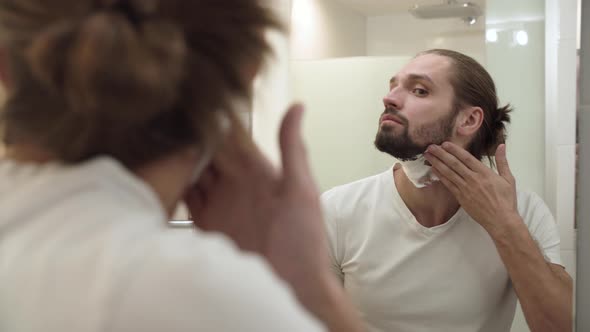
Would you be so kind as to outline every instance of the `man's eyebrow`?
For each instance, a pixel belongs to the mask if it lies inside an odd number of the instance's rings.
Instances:
[[[435,84],[433,80],[427,75],[419,74],[409,74],[409,80],[417,81],[420,80],[426,81],[433,85]]]
[[[435,85],[434,81],[427,75],[421,74],[409,74],[408,76],[408,80],[411,81],[420,81],[420,80],[428,82],[433,85]],[[393,76],[390,80],[390,84],[396,83],[398,79],[397,76]]]

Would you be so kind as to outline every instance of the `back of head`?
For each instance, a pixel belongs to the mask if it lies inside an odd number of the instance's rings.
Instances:
[[[35,144],[69,163],[82,161],[98,155],[111,155],[129,167],[136,167],[187,146],[212,144],[220,132],[219,113],[231,114],[235,98],[250,98],[250,81],[245,72],[248,67],[257,67],[269,51],[264,35],[266,28],[279,28],[279,24],[270,11],[255,0],[0,0],[0,38],[7,53],[11,85],[9,97],[0,119],[5,129],[5,141],[9,144]]]
[[[510,121],[510,116],[509,114],[512,110],[509,104],[499,108],[497,94],[495,85],[489,73],[477,61],[470,57],[461,53],[455,51],[443,49],[433,49],[421,53],[418,55],[431,54],[447,57],[451,60],[451,72],[449,78],[455,94],[455,98],[453,107],[457,110],[464,107],[475,106],[482,108],[484,117],[482,125],[473,139],[468,149],[476,158],[480,159],[485,156],[489,157],[494,156],[497,146],[505,142],[506,136],[506,126]]]

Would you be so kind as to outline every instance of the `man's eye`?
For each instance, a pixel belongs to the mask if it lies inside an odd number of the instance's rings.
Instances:
[[[428,95],[428,91],[425,89],[419,88],[415,88],[414,90],[413,88],[413,93],[418,96],[426,96]]]

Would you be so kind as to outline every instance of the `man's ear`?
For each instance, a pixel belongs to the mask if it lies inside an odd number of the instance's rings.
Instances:
[[[457,118],[457,134],[460,136],[471,136],[475,134],[479,129],[483,123],[484,115],[484,111],[479,107],[471,106],[473,107],[468,107],[461,110]]]

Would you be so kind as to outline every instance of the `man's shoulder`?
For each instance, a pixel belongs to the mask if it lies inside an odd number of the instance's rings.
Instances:
[[[518,211],[531,234],[538,242],[547,242],[559,243],[559,236],[555,219],[551,211],[542,198],[534,192],[530,191],[517,190],[517,199]]]
[[[118,298],[119,310],[122,314],[117,316],[117,326],[137,330],[146,326],[153,330],[166,328],[158,324],[165,322],[175,322],[177,327],[208,330],[275,330],[285,322],[294,329],[315,331],[320,330],[319,324],[300,307],[288,286],[274,275],[270,266],[261,256],[241,252],[229,238],[219,234],[179,229],[160,232],[154,237],[149,248],[133,271],[133,281]],[[137,307],[142,307],[146,312],[142,313],[143,321],[138,322],[130,318]],[[145,303],[145,294],[150,294],[149,298],[158,299],[155,304]],[[175,310],[162,310],[161,303]],[[261,319],[266,314],[271,314],[271,318]]]
[[[545,202],[542,197],[533,191],[517,189],[517,199],[519,214],[525,218],[525,215],[534,213],[538,215],[539,214],[551,214],[551,213]]]
[[[334,187],[328,190],[322,194],[322,200],[328,200],[338,198],[345,198],[345,199],[369,192],[380,188],[384,182],[384,177],[391,173],[389,170],[388,171],[377,174],[363,178],[358,180]]]

